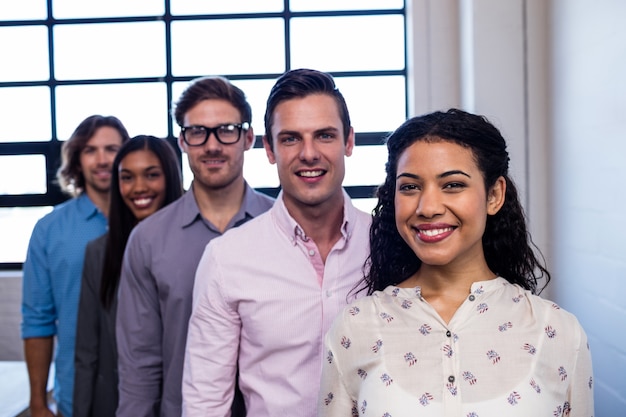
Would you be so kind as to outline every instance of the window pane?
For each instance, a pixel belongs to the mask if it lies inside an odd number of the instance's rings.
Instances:
[[[55,75],[57,79],[65,79],[69,80],[142,77],[157,77],[165,74],[164,22],[139,22],[137,23],[117,23],[74,25],[57,25],[54,29],[55,59]]]
[[[268,160],[264,148],[254,148],[245,152],[244,177],[252,187],[277,187],[279,182],[276,165],[272,165]]]
[[[44,26],[18,26],[16,27],[0,27],[0,57],[2,57],[2,63],[0,66],[0,78],[3,82],[22,81],[39,81],[49,79],[48,43],[47,28]]]
[[[46,19],[47,15],[47,0],[20,0],[18,1],[0,1],[0,21],[19,20],[29,20]]]
[[[122,120],[131,135],[148,134],[167,137],[172,96],[175,102],[188,82],[178,82],[171,85],[172,95],[168,101],[168,83],[175,77],[192,77],[215,74],[238,78],[231,81],[245,92],[253,112],[252,125],[256,136],[265,134],[263,120],[267,98],[276,79],[263,79],[284,72],[286,68],[308,67],[335,73],[347,72],[390,71],[395,76],[334,77],[346,99],[356,132],[380,132],[381,139],[406,119],[405,38],[404,0],[237,0],[233,1],[159,0],[21,0],[16,2],[0,1],[0,83],[29,83],[30,87],[0,87],[0,142],[14,142],[66,140],[82,120],[92,114],[114,115]],[[43,194],[47,192],[45,154],[0,155],[0,195]],[[51,207],[0,208],[0,262],[23,262],[32,227]],[[358,146],[346,161],[345,186],[375,186],[383,181],[387,153],[384,145]],[[276,166],[269,163],[263,147],[245,152],[244,176],[252,187],[279,187]],[[131,21],[148,16],[147,22],[84,23],[91,20],[65,21],[69,19],[108,18]],[[369,212],[377,202],[375,198],[353,199],[354,204]],[[165,6],[171,12],[171,44],[166,44]],[[185,154],[182,160],[185,187],[189,188],[192,177]],[[10,26],[12,20],[28,20],[37,25]],[[286,4],[293,13],[281,15]],[[289,50],[285,52],[287,32],[289,37]],[[51,204],[47,195],[40,204]],[[376,17],[377,10],[386,10]]]
[[[182,161],[181,165],[183,181],[183,186],[184,190],[189,190],[193,179],[193,174],[189,166],[187,155],[184,152],[182,155]]]
[[[243,90],[252,109],[252,125],[255,135],[264,135],[264,116],[267,98],[271,89],[275,82],[274,78],[265,80],[232,80],[231,82],[238,87]],[[190,84],[187,82],[175,82],[172,87],[173,100],[176,102],[184,90]],[[174,128],[174,135],[178,135],[178,127]],[[176,122],[173,118],[173,125],[176,126]]]
[[[264,118],[267,100],[272,87],[275,83],[275,79],[267,79],[265,80],[236,80],[232,82],[234,84],[243,90],[252,108],[253,121],[252,125],[256,135],[263,135],[265,131],[264,124]]]
[[[164,12],[164,0],[135,0],[131,1],[123,0],[53,0],[53,14],[56,19],[75,18],[102,17],[120,17],[150,15],[162,15]]]
[[[172,85],[172,92],[173,102],[170,107],[170,109],[173,109],[175,104],[184,90],[189,84],[189,82],[174,82]],[[178,137],[179,132],[179,128],[174,116],[170,111],[170,116],[172,120],[173,130],[173,135]]]
[[[0,208],[0,229],[2,232],[0,235],[0,263],[11,263],[24,262],[31,233],[36,221],[52,210],[52,207],[13,207],[11,208]]]
[[[284,0],[265,0],[261,1],[257,0],[218,1],[180,0],[171,0],[171,11],[172,15],[216,14],[241,13],[274,12],[283,11]]]
[[[378,185],[383,183],[385,178],[385,164],[387,160],[387,151],[385,145],[373,145],[371,146],[358,146],[354,148],[353,153],[351,157],[346,158],[346,171],[343,186],[369,185]]]
[[[284,25],[282,19],[268,18],[270,19],[243,19],[221,20],[183,21],[172,22],[172,71],[174,76],[189,76],[209,74],[217,74],[221,75],[283,72],[285,68],[284,39]]]
[[[0,88],[0,142],[48,141],[51,139],[50,87],[10,87]]]
[[[384,132],[393,131],[406,120],[405,78],[401,76],[380,76],[376,77],[335,77],[336,84],[346,100],[350,113],[352,124],[356,132]]]
[[[0,183],[0,195],[39,194],[45,194],[47,190],[46,183],[46,160],[44,155],[0,155],[0,176],[3,180]]]
[[[119,118],[126,127],[131,136],[145,134],[163,137],[167,136],[167,129],[168,107],[165,83],[143,83],[135,84],[87,85],[57,87],[56,97],[58,138],[65,140],[70,136],[78,124],[84,119],[92,114],[113,115]]]
[[[378,201],[376,198],[360,198],[358,199],[352,199],[352,203],[359,209],[366,212],[367,213],[372,213],[372,212],[376,205]]]
[[[293,11],[315,11],[348,10],[384,9],[400,9],[404,7],[404,0],[317,0],[313,1],[309,0],[290,0],[290,9]]]
[[[292,68],[314,68],[327,71],[382,70],[401,70],[405,68],[404,55],[404,17],[399,15],[379,16],[317,17],[309,18],[292,18],[291,54]]]

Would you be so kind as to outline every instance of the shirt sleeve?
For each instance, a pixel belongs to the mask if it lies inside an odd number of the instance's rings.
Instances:
[[[198,266],[194,283],[193,306],[189,326],[184,364],[182,388],[183,400],[183,416],[190,417],[203,416],[230,416],[236,376],[241,321],[235,307],[229,304],[224,296],[228,280],[223,275],[218,256],[214,255],[211,242],[205,251]]]
[[[57,312],[55,307],[51,280],[47,257],[47,249],[46,226],[40,221],[36,225],[31,236],[28,248],[26,260],[23,266],[22,329],[22,335],[23,339],[34,337],[48,337],[57,333],[56,324]]]
[[[102,263],[97,261],[99,255],[95,252],[100,248],[89,244],[86,250],[81,282],[81,289],[78,309],[75,354],[75,380],[73,398],[73,417],[90,417],[97,372],[98,350],[100,343],[99,317],[100,301],[97,285],[100,281]]]
[[[569,417],[591,417],[595,416],[594,409],[593,380],[591,355],[587,337],[582,328],[580,328],[580,340],[572,381],[573,381],[568,394],[568,398],[570,409]]]
[[[343,417],[358,416],[355,399],[351,396],[346,387],[347,382],[341,368],[342,359],[338,341],[343,337],[349,338],[342,313],[337,318],[325,337],[323,362],[318,405],[318,417]]]
[[[155,417],[159,415],[163,381],[162,328],[157,285],[148,266],[147,252],[142,244],[140,236],[131,233],[124,256],[118,293],[118,306],[116,322],[116,334],[118,354],[119,389],[119,405],[116,413],[116,417]]]

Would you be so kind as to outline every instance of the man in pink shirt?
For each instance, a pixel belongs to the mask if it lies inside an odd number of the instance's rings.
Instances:
[[[359,294],[355,289],[363,277],[363,267],[369,252],[368,238],[371,216],[355,208],[342,186],[345,170],[345,157],[351,155],[354,145],[354,135],[345,101],[330,75],[315,70],[301,69],[287,72],[277,80],[266,103],[264,146],[270,163],[276,164],[282,189],[272,209],[264,214],[212,241],[206,248],[196,273],[192,316],[190,320],[183,376],[183,416],[229,416],[237,372],[248,415],[256,417],[299,416],[315,416],[322,362],[323,338],[335,316]]]

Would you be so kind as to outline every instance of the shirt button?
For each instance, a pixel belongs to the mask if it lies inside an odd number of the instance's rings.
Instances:
[[[451,383],[454,383],[455,379],[455,377],[451,375],[448,377],[448,381]]]
[[[475,300],[475,296],[473,294],[469,296],[469,301],[473,301]]]
[[[451,333],[448,329],[448,331],[446,331],[446,335],[447,337],[451,337]]]
[[[314,256],[315,255],[315,251],[312,249],[310,249],[308,253],[310,256]]]
[[[332,295],[332,291],[331,290],[327,290],[326,292],[326,296],[329,297],[333,296]]]

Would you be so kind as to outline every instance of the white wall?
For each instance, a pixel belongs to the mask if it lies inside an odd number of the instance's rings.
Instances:
[[[547,259],[553,278],[549,288],[542,295],[555,301],[578,317],[589,337],[594,361],[596,417],[623,416],[626,412],[626,298],[626,194],[623,177],[626,164],[626,0],[411,0],[408,13],[412,22],[410,40],[412,89],[411,114],[417,114],[457,106],[485,115],[498,126],[509,143],[512,175],[520,189],[533,238]]]
[[[23,360],[23,343],[21,337],[20,325],[21,321],[21,300],[22,298],[21,271],[0,271],[0,361],[10,361]]]
[[[626,145],[626,3],[622,0],[554,0],[551,15],[553,59],[552,74],[553,117],[552,168],[550,176],[553,199],[552,204],[553,257],[555,268],[554,297],[562,306],[576,314],[588,333],[594,361],[596,402],[596,416],[626,416],[626,274],[626,194],[625,188]]]

